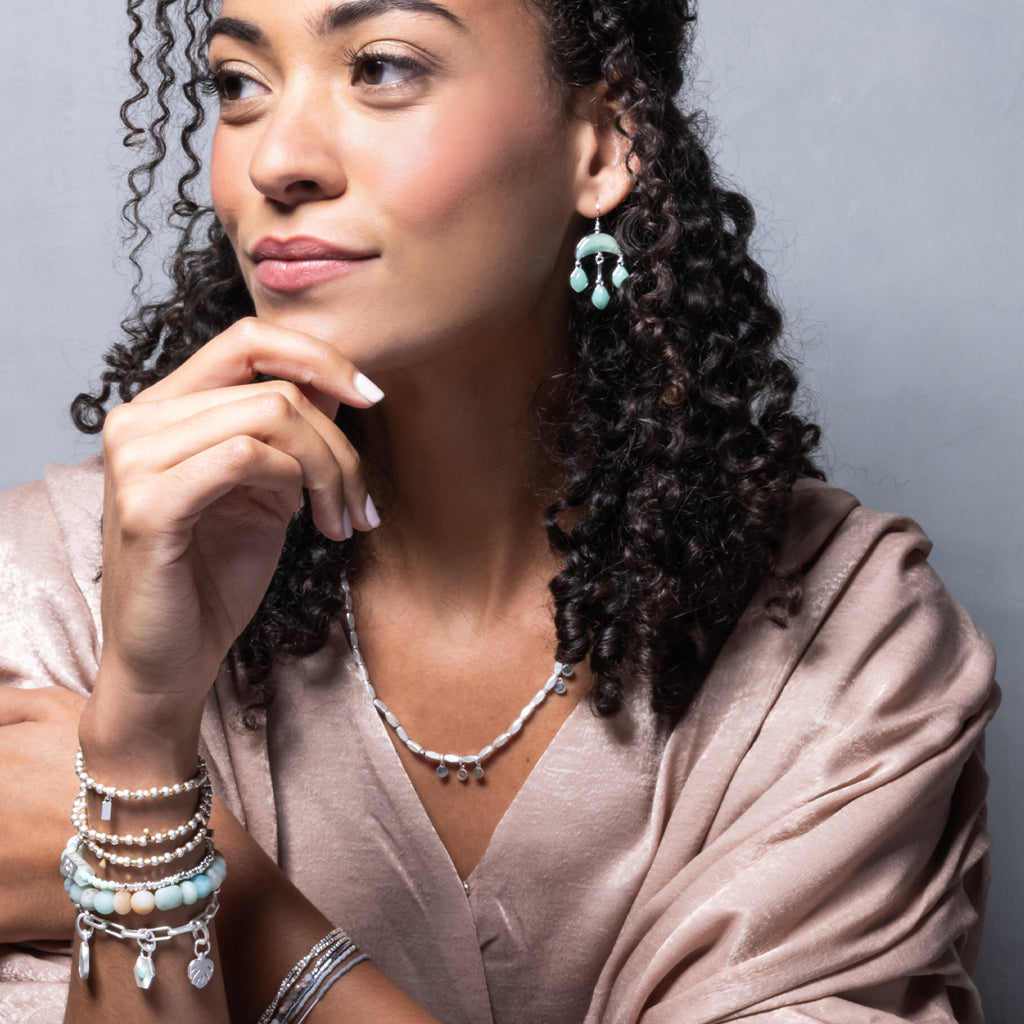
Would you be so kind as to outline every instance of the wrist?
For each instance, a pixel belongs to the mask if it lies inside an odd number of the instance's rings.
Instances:
[[[192,695],[186,701],[178,694],[140,692],[127,685],[124,673],[116,673],[105,663],[101,663],[92,696],[85,706],[79,724],[79,741],[91,773],[95,778],[116,780],[119,787],[134,789],[171,785],[193,775],[196,768],[204,697],[198,700]]]

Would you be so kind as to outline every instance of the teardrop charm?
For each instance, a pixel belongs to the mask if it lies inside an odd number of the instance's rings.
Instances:
[[[478,780],[482,780],[485,775],[485,770],[481,764],[477,764],[473,770],[473,776]]]
[[[615,287],[620,287],[628,278],[630,276],[628,271],[620,260],[613,272],[612,280]]]
[[[437,766],[436,773],[439,778],[443,779],[448,777],[449,771],[447,766],[443,763]]]
[[[469,772],[465,766],[460,766],[460,767],[457,773],[457,777],[460,782],[466,782],[469,777]]]
[[[587,287],[589,283],[587,275],[580,264],[577,262],[576,266],[570,278],[570,282],[572,289],[578,293],[583,292]]]
[[[89,940],[83,937],[80,942],[78,960],[78,969],[79,977],[84,981],[89,979],[91,963]]]
[[[591,301],[594,307],[600,310],[604,310],[609,305],[610,299],[610,295],[603,283],[599,283],[592,294]]]

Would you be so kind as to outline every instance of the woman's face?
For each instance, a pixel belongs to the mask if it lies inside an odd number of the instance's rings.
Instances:
[[[210,62],[222,104],[211,156],[214,207],[233,244],[260,317],[327,339],[370,374],[415,364],[447,352],[493,352],[493,346],[537,338],[548,345],[563,332],[569,295],[565,280],[574,214],[587,176],[586,120],[565,115],[562,96],[546,70],[542,28],[527,0],[225,0],[211,37]]]

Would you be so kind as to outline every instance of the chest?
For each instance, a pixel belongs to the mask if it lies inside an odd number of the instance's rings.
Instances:
[[[665,739],[645,716],[629,709],[612,721],[595,717],[586,704],[551,696],[523,731],[523,743],[492,762],[483,781],[440,780],[429,764],[407,763],[394,743],[394,734],[367,698],[350,657],[342,650],[333,671],[314,672],[296,665],[274,702],[269,738],[281,864],[300,889],[334,920],[344,925],[390,976],[445,1021],[485,1024],[528,1019],[582,1020],[611,946],[648,870],[662,829],[655,795]],[[452,715],[439,714],[424,727],[446,728]],[[528,688],[533,695],[551,671],[548,664]],[[487,739],[509,724],[503,714]],[[557,971],[548,957],[557,948]]]

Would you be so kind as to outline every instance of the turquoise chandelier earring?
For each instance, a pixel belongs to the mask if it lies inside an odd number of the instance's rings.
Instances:
[[[575,268],[570,278],[570,285],[576,293],[583,293],[592,283],[582,265],[582,260],[586,257],[596,254],[596,283],[591,296],[591,302],[598,310],[604,310],[609,304],[611,296],[604,283],[603,268],[606,254],[616,257],[617,263],[612,275],[612,283],[617,290],[629,276],[629,272],[625,265],[621,249],[614,237],[601,231],[600,208],[598,204],[596,215],[594,231],[582,238],[577,246]]]

